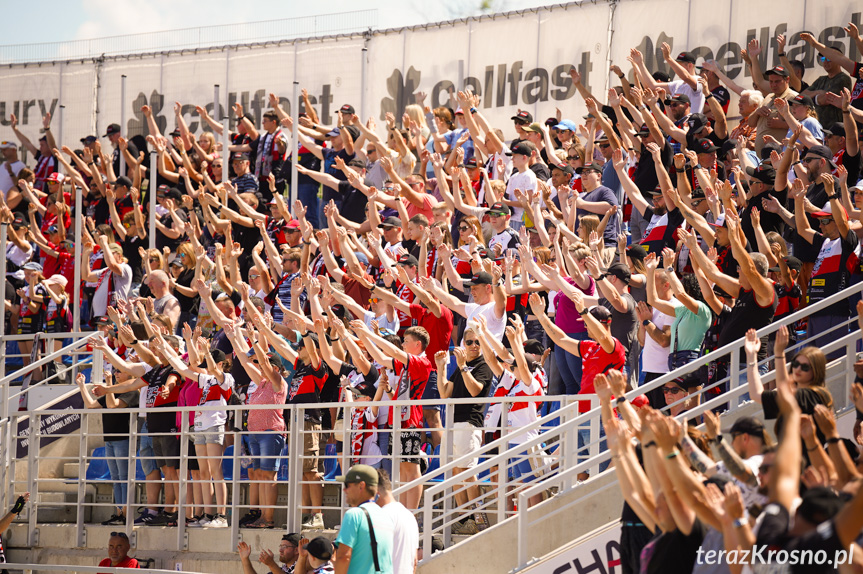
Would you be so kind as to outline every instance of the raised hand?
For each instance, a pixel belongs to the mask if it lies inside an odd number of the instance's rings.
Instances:
[[[746,333],[744,347],[747,357],[754,360],[761,347],[761,340],[757,335],[755,329],[749,329]]]

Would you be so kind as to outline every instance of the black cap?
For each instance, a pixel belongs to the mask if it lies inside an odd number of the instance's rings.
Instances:
[[[113,123],[108,126],[108,127],[104,136],[102,137],[107,137],[115,134],[120,133],[121,129],[119,125],[120,124]]]
[[[181,134],[179,128],[175,128],[169,135],[173,137],[179,137]]]
[[[352,389],[360,395],[365,396],[369,398],[374,398],[377,389],[374,385],[366,382],[361,382],[353,386],[347,387]]]
[[[775,181],[776,175],[775,169],[769,163],[762,163],[755,167],[747,167],[746,170],[747,175],[761,182],[769,185],[773,185]]]
[[[669,104],[673,102],[679,102],[689,104],[691,104],[691,99],[685,94],[679,93],[667,98],[664,103]]]
[[[339,110],[339,112],[346,114],[351,114],[351,115],[355,114],[355,109],[352,105],[348,104],[344,104],[346,105],[341,106]]]
[[[842,137],[846,137],[846,131],[843,122],[834,122],[828,127],[824,131],[828,132],[832,135]]]
[[[753,436],[759,437],[763,439],[765,431],[765,427],[763,422],[754,417],[748,416],[738,417],[731,427],[724,432],[727,434],[747,434]]]
[[[510,208],[505,204],[501,202],[496,202],[489,207],[488,212],[489,215],[510,215]]]
[[[545,348],[541,342],[535,339],[529,339],[524,342],[523,348],[525,353],[532,354],[537,356],[541,356],[545,352]]]
[[[794,256],[788,256],[784,258],[784,259],[788,267],[791,269],[799,271],[802,269],[802,261]]]
[[[470,287],[476,285],[492,285],[494,282],[492,275],[484,271],[482,271],[472,276],[471,280],[463,282],[464,285]]]
[[[825,159],[832,168],[835,169],[836,165],[833,161],[833,154],[827,146],[821,145],[816,145],[807,149],[802,159],[804,161],[816,157]]]
[[[699,186],[701,185],[697,185],[694,187],[690,196],[691,199],[702,199],[706,198],[705,190]]]
[[[647,255],[647,251],[642,245],[638,244],[631,244],[626,248],[626,252],[627,256],[633,259],[640,260],[644,260]]]
[[[575,173],[580,175],[586,171],[595,171],[602,174],[603,168],[604,167],[597,162],[592,162],[575,169]]]
[[[353,141],[356,141],[360,136],[360,129],[355,126],[350,125],[342,128],[349,133]]]
[[[518,120],[529,124],[533,122],[533,117],[529,112],[525,111],[519,111],[517,114],[511,117],[512,120]]]
[[[646,136],[651,134],[650,130],[646,124],[643,124],[637,133],[637,135],[642,136]]]
[[[631,273],[627,265],[619,262],[613,264],[609,266],[605,274],[614,276],[627,283],[631,280]]]
[[[249,154],[244,152],[235,152],[231,155],[231,159],[232,161],[243,160],[248,161],[249,159]]]
[[[676,58],[677,62],[682,62],[696,64],[696,57],[690,52],[683,51],[685,52],[680,52]]]
[[[333,555],[333,544],[329,539],[323,536],[320,536],[313,539],[303,547],[310,555],[319,560],[330,560]]]
[[[562,171],[568,175],[570,176],[574,175],[575,171],[574,170],[571,166],[567,165],[563,165],[563,166],[555,164],[551,166],[552,171],[556,169]]]
[[[707,139],[699,139],[696,143],[694,152],[699,153],[708,153],[717,151],[719,148],[715,146],[711,140]]]
[[[688,390],[703,385],[703,381],[701,371],[697,370],[681,377],[674,379],[673,382],[682,388]]]
[[[788,102],[789,104],[793,103],[807,106],[808,108],[815,109],[815,104],[813,100],[810,96],[803,94],[799,94],[792,98],[789,98]]]
[[[398,217],[392,216],[388,216],[382,220],[382,223],[378,227],[382,228],[387,227],[402,227],[402,222]]]
[[[125,175],[121,175],[112,183],[113,187],[123,186],[129,188],[133,187],[133,183],[131,179]]]
[[[299,533],[290,533],[282,536],[282,540],[289,542],[295,546],[299,546],[300,542],[302,539],[302,535]]]
[[[398,258],[397,264],[402,265],[409,265],[414,267],[418,266],[418,261],[416,257],[410,254],[404,254]]]
[[[727,154],[732,151],[736,150],[736,142],[732,140],[726,140],[722,145],[718,156],[720,160],[726,158]]]
[[[612,320],[612,315],[610,311],[606,308],[600,305],[597,305],[590,308],[589,311],[590,315],[594,317],[597,320],[602,323],[608,323]]]
[[[471,158],[465,160],[463,164],[465,168],[476,168],[479,166],[475,157],[471,157]]]
[[[802,495],[802,500],[797,511],[797,515],[801,517],[811,524],[820,524],[834,517],[845,504],[845,500],[831,488],[826,486],[817,486],[812,488],[808,488]]]
[[[511,147],[510,151],[505,154],[507,155],[522,155],[530,157],[533,151],[531,147],[527,142],[521,142],[517,143]]]
[[[94,325],[106,325],[111,323],[111,320],[106,316],[97,316],[92,319],[91,323]]]
[[[180,190],[174,187],[168,189],[165,193],[165,197],[168,199],[183,200],[183,194]]]
[[[86,145],[95,142],[98,138],[93,135],[89,135],[85,137],[80,139],[81,143]]]
[[[17,214],[14,219],[12,223],[12,227],[16,229],[24,228],[29,226],[28,222],[24,220],[23,216]]]
[[[698,113],[692,113],[687,120],[687,122],[689,129],[688,133],[695,134],[700,133],[703,129],[709,125],[709,120],[704,114]]]
[[[776,66],[771,69],[766,71],[764,75],[777,75],[781,77],[788,78],[790,75],[787,69],[782,66]]]

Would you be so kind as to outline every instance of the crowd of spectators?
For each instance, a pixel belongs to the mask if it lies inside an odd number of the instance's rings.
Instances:
[[[632,72],[611,66],[621,85],[593,95],[573,67],[570,78],[590,113],[581,121],[558,115],[539,122],[526,110],[514,110],[510,126],[490,126],[472,92],[456,92],[448,106],[429,108],[420,92],[399,119],[387,113],[383,130],[345,103],[335,125],[323,125],[304,92],[304,111],[292,118],[272,93],[260,127],[237,103],[228,150],[214,136],[229,128],[197,108],[209,131],[192,135],[177,102],[175,131],[163,135],[146,105],[148,136],[125,139],[115,123],[102,135],[82,137],[80,149],[56,146],[47,115],[38,147],[22,134],[13,115],[10,128],[35,159],[29,168],[18,161],[18,143],[2,141],[0,218],[9,225],[6,304],[9,333],[67,332],[73,304],[80,307],[82,323],[105,334],[95,345],[106,359],[107,385],[79,385],[88,407],[100,408],[113,457],[138,452],[147,480],[147,505],[137,524],[226,527],[226,490],[220,464],[230,429],[243,430],[242,452],[252,459],[250,511],[237,519],[244,528],[273,528],[279,466],[288,431],[302,431],[304,529],[324,529],[321,454],[346,424],[351,438],[341,446],[354,464],[386,470],[395,453],[402,484],[421,477],[424,454],[443,440],[440,406],[364,407],[363,401],[518,397],[505,414],[510,446],[536,436],[517,430],[539,418],[538,396],[598,394],[602,405],[602,437],[579,432],[580,449],[597,439],[609,450],[625,496],[623,572],[699,569],[697,548],[744,549],[760,543],[783,548],[849,548],[863,525],[859,479],[860,424],[852,442],[839,437],[824,380],[828,355],[820,349],[847,334],[860,297],[846,298],[759,340],[754,331],[860,282],[863,215],[858,122],[863,122],[863,66],[804,32],[800,37],[818,56],[818,78],[808,86],[800,62],[786,62],[784,36],[776,38],[783,64],[763,71],[754,39],[741,53],[752,85],[744,88],[728,78],[716,62],[660,47],[671,76],[650,72],[636,48],[627,59]],[[748,393],[778,425],[778,447],[758,420],[738,419],[725,443],[711,410],[681,424],[681,414],[727,391],[730,362],[725,356],[629,403],[622,394],[744,337]],[[498,405],[458,404],[454,413],[452,456],[461,458],[496,438],[503,412]],[[185,510],[178,508],[180,431],[186,427],[193,498]],[[110,408],[143,406],[139,445],[128,445],[128,417],[110,414]],[[175,406],[272,405],[235,417],[219,409],[176,413]],[[302,429],[289,429],[282,411],[286,403],[304,406]],[[79,193],[85,222],[80,246],[69,239]],[[353,497],[359,501],[379,479],[364,470]],[[125,491],[118,487],[111,524],[124,524]],[[456,533],[474,534],[485,521],[476,515],[456,524]],[[800,335],[811,339],[786,368],[785,351]],[[401,504],[413,511],[420,505],[421,486],[402,493]],[[305,551],[321,569],[327,549],[313,540]],[[343,418],[315,404],[343,401],[353,399]],[[760,379],[775,355],[776,387],[766,390]],[[81,265],[81,302],[72,302],[75,265]],[[845,31],[862,53],[863,43],[853,22]],[[512,468],[514,481],[533,472],[530,463]],[[737,93],[739,117],[729,117],[730,92]],[[473,487],[460,494],[459,505],[479,499]],[[158,173],[149,173],[148,149],[158,154]],[[112,479],[125,481],[124,464],[112,466]],[[295,121],[300,136],[296,155],[290,136]],[[18,343],[27,363],[32,342]],[[287,189],[296,163],[298,189]],[[149,220],[155,219],[156,238],[148,238]],[[164,506],[156,505],[164,475]]]

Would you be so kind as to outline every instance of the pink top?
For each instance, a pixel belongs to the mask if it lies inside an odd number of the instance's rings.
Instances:
[[[248,411],[248,431],[265,431],[270,430],[285,431],[286,427],[282,412],[287,396],[287,385],[283,385],[280,392],[275,392],[273,384],[266,380],[262,380],[248,400],[249,405],[273,404],[281,406],[277,409],[257,409]]]
[[[177,406],[193,406],[198,405],[201,394],[201,390],[198,384],[194,384],[190,379],[186,379],[183,387],[180,391],[178,399]],[[187,412],[189,421],[186,427],[188,429],[194,426],[194,421],[195,411],[191,410]],[[182,412],[176,412],[176,419],[177,429],[182,428]],[[182,361],[188,361],[188,352],[181,356]]]
[[[561,292],[557,292],[554,301],[556,308],[554,320],[555,325],[568,334],[586,332],[586,328],[583,320],[576,309],[574,303],[565,295]],[[575,281],[575,280],[569,277],[562,277],[568,283],[589,296],[595,295],[596,287],[594,279],[589,277],[590,284],[587,289],[581,289]]]

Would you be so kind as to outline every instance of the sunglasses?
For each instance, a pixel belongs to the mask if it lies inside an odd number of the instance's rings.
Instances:
[[[120,537],[128,540],[128,535],[124,532],[111,532],[110,535],[112,537]]]
[[[261,276],[258,274],[249,274],[249,278],[251,279],[253,278],[257,278]]]
[[[466,226],[461,226],[457,229],[461,232],[466,232],[471,230],[471,228]]]
[[[569,155],[571,156],[567,156],[569,161],[573,161],[581,159],[580,158],[580,157],[576,155]]]
[[[773,465],[772,463],[766,463],[761,465],[760,464],[759,469],[758,468],[760,474],[766,474],[770,469]]]
[[[810,372],[812,368],[811,364],[806,363],[802,363],[795,359],[791,362],[791,369],[798,368],[803,372]]]
[[[598,145],[600,146],[599,147],[603,149],[611,147],[609,143],[602,143]]]
[[[818,223],[823,226],[833,222],[833,218],[818,218]]]
[[[160,259],[156,257],[152,257],[148,259],[150,260],[148,261],[153,262],[160,262]]]
[[[675,107],[685,105],[681,102],[677,102],[673,101],[671,102],[667,102],[669,103],[665,104],[671,107]]]
[[[684,390],[678,387],[670,387],[664,386],[662,389],[664,393],[676,395],[685,392]]]
[[[524,126],[524,125],[528,125],[528,122],[521,120],[514,120],[515,125]]]
[[[477,340],[471,340],[465,339],[463,343],[467,346],[479,345],[481,341]]]

